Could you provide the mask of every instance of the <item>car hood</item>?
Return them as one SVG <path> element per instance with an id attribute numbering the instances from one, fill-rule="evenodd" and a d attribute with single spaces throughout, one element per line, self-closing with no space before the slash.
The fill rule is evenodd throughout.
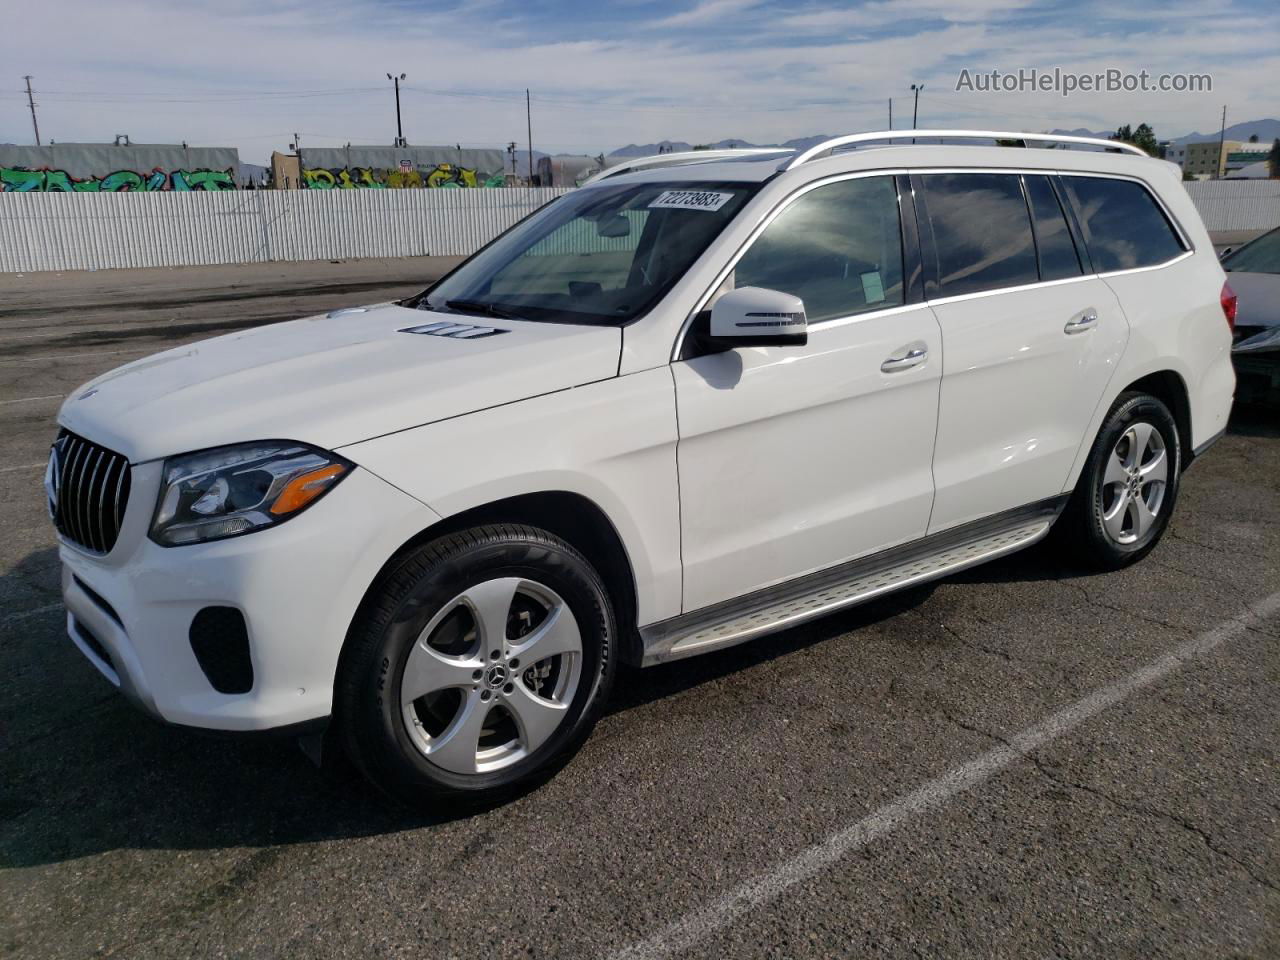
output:
<path id="1" fill-rule="evenodd" d="M 1238 297 L 1236 323 L 1237 327 L 1268 327 L 1280 325 L 1280 274 L 1240 272 L 1227 272 L 1227 282 Z"/>
<path id="2" fill-rule="evenodd" d="M 616 376 L 621 350 L 621 331 L 616 328 L 501 320 L 415 310 L 384 303 L 251 329 L 175 348 L 122 366 L 80 387 L 63 402 L 58 421 L 68 429 L 122 453 L 134 463 L 224 444 L 269 439 L 292 439 L 328 449 L 487 408 Z M 406 333 L 406 329 L 441 324 L 431 333 Z M 457 336 L 489 329 L 502 332 L 471 337 Z"/>

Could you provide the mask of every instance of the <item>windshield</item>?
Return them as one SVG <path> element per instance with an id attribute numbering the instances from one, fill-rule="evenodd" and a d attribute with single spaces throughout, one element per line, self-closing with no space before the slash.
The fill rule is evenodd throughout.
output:
<path id="1" fill-rule="evenodd" d="M 1271 231 L 1229 254 L 1223 259 L 1222 264 L 1226 271 L 1280 274 L 1280 228 Z"/>
<path id="2" fill-rule="evenodd" d="M 661 299 L 758 188 L 758 184 L 691 182 L 593 186 L 558 198 L 496 240 L 408 305 L 422 309 L 542 321 L 620 326 L 638 318 Z"/>

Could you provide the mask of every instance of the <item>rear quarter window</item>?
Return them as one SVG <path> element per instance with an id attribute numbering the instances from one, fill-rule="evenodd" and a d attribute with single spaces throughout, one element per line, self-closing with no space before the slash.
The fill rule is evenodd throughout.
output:
<path id="1" fill-rule="evenodd" d="M 1137 182 L 1117 179 L 1074 176 L 1063 176 L 1062 181 L 1082 223 L 1089 252 L 1097 272 L 1108 272 L 1156 265 L 1166 262 L 1184 252 L 1184 247 L 1166 216 L 1148 190 Z"/>

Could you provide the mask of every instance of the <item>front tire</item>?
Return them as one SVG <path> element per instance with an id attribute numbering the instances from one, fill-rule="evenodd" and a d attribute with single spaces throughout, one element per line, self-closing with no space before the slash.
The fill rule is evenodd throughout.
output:
<path id="1" fill-rule="evenodd" d="M 375 587 L 352 628 L 337 684 L 337 715 L 346 751 L 369 779 L 391 796 L 415 806 L 446 800 L 488 804 L 539 783 L 558 769 L 585 741 L 608 696 L 616 669 L 614 616 L 606 587 L 588 561 L 573 547 L 543 529 L 505 524 L 480 527 L 449 535 L 409 551 Z"/>
<path id="2" fill-rule="evenodd" d="M 1165 404 L 1149 394 L 1131 392 L 1120 395 L 1101 427 L 1069 504 L 1055 526 L 1055 534 L 1084 566 L 1113 571 L 1138 561 L 1155 548 L 1169 523 L 1177 499 L 1182 462 L 1180 436 L 1173 416 Z"/>

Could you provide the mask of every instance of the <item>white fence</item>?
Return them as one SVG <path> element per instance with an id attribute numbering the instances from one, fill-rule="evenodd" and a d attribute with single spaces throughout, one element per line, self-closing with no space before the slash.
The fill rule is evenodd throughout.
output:
<path id="1" fill-rule="evenodd" d="M 469 254 L 531 212 L 567 190 L 563 188 L 513 188 L 509 189 L 299 191 L 243 191 L 215 193 L 0 193 L 0 272 L 17 272 L 222 264 L 226 263 Z"/>
<path id="2" fill-rule="evenodd" d="M 514 223 L 569 188 L 516 188 L 510 189 L 295 191 L 200 193 L 0 193 L 0 272 L 16 272 L 221 264 L 226 263 L 469 254 Z M 1280 225 L 1280 180 L 1190 182 L 1185 185 L 1211 232 L 1261 230 Z"/>
<path id="3" fill-rule="evenodd" d="M 1185 185 L 1207 228 L 1212 233 L 1271 229 L 1280 225 L 1280 180 L 1218 180 L 1186 182 Z"/>

